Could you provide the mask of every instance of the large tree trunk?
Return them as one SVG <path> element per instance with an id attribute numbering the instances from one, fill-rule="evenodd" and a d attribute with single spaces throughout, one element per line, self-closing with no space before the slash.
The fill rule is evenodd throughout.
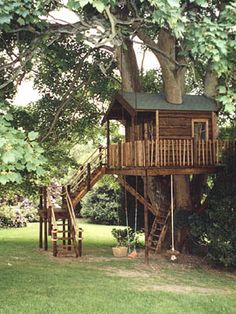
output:
<path id="1" fill-rule="evenodd" d="M 117 47 L 115 51 L 116 57 L 118 63 L 118 67 L 120 71 L 122 79 L 122 90 L 125 92 L 134 92 L 134 91 L 138 92 L 141 90 L 141 86 L 139 76 L 139 71 L 136 57 L 132 42 L 129 38 L 125 38 L 124 41 L 124 45 Z"/>

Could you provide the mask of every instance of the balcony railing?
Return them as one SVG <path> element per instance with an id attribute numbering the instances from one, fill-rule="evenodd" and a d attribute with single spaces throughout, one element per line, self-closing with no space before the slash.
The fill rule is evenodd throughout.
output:
<path id="1" fill-rule="evenodd" d="M 224 152 L 228 149 L 235 150 L 235 143 L 232 141 L 212 140 L 204 141 L 206 140 L 194 141 L 194 139 L 161 139 L 163 140 L 151 141 L 147 140 L 113 144 L 109 145 L 108 159 L 109 167 L 113 168 L 136 167 L 199 167 L 216 166 L 224 163 Z"/>

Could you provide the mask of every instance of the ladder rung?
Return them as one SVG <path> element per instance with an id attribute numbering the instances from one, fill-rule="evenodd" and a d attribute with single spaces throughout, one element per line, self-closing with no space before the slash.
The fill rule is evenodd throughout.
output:
<path id="1" fill-rule="evenodd" d="M 57 238 L 57 240 L 73 240 L 73 238 L 71 237 L 59 237 L 61 238 Z"/>

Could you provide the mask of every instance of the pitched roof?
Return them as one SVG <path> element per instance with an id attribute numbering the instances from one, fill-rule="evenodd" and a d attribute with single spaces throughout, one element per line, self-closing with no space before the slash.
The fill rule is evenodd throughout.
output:
<path id="1" fill-rule="evenodd" d="M 183 97 L 183 104 L 177 105 L 171 104 L 167 102 L 162 94 L 139 93 L 129 92 L 124 92 L 117 95 L 121 96 L 133 109 L 140 110 L 169 110 L 192 111 L 219 111 L 217 105 L 214 101 L 209 98 L 205 96 L 195 95 L 187 95 Z"/>

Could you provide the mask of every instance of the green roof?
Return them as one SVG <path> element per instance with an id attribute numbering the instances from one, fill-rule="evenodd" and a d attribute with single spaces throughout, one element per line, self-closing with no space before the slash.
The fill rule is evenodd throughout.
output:
<path id="1" fill-rule="evenodd" d="M 124 93 L 119 93 L 125 100 L 130 106 L 137 110 L 170 110 L 193 111 L 218 111 L 217 105 L 214 101 L 209 98 L 205 96 L 195 95 L 187 95 L 183 97 L 183 103 L 178 105 L 171 104 L 167 102 L 162 94 L 139 93 L 129 92 L 122 92 Z"/>

